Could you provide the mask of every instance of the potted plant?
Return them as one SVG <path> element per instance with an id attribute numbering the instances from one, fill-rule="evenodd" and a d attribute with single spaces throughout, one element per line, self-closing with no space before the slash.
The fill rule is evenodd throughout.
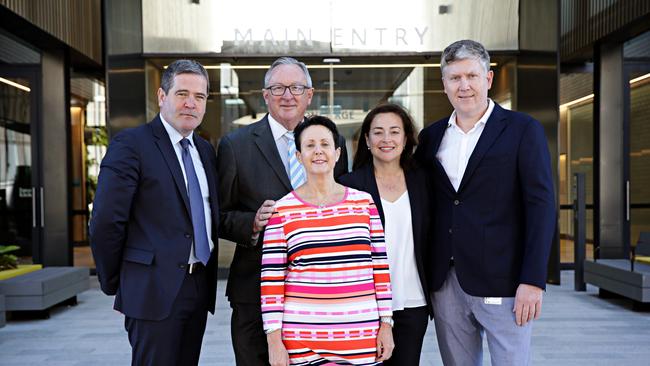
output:
<path id="1" fill-rule="evenodd" d="M 0 271 L 14 269 L 18 268 L 17 257 L 9 253 L 16 251 L 20 249 L 18 246 L 12 245 L 5 246 L 0 244 Z"/>

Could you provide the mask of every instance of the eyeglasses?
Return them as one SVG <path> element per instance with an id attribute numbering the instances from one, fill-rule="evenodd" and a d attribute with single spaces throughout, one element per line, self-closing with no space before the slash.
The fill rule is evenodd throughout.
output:
<path id="1" fill-rule="evenodd" d="M 303 95 L 305 91 L 308 87 L 304 85 L 292 85 L 288 86 L 280 85 L 274 85 L 263 89 L 269 90 L 273 96 L 281 96 L 285 94 L 286 89 L 289 89 L 290 93 L 295 96 L 299 95 Z"/>

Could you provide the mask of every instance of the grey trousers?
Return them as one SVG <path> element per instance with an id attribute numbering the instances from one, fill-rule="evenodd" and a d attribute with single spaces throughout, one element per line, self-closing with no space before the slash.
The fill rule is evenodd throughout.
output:
<path id="1" fill-rule="evenodd" d="M 528 322 L 524 327 L 516 326 L 515 316 L 512 311 L 514 304 L 514 297 L 501 298 L 501 304 L 494 304 L 500 301 L 490 301 L 486 304 L 485 298 L 472 296 L 465 293 L 459 283 L 453 266 L 448 273 L 447 278 L 442 287 L 432 295 L 435 325 L 439 347 L 444 365 L 457 365 L 461 366 L 482 365 L 483 353 L 483 334 L 487 335 L 487 341 L 492 365 L 529 365 L 531 358 L 531 344 L 532 322 Z"/>

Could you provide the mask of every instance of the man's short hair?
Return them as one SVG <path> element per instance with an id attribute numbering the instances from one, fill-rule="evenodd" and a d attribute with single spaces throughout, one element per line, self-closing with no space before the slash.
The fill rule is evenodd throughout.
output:
<path id="1" fill-rule="evenodd" d="M 440 65 L 442 73 L 444 74 L 444 69 L 448 64 L 465 59 L 475 59 L 479 61 L 487 73 L 490 68 L 490 57 L 486 49 L 481 43 L 471 40 L 460 40 L 451 44 L 445 48 L 441 56 L 441 60 Z"/>
<path id="2" fill-rule="evenodd" d="M 270 67 L 267 71 L 264 77 L 264 86 L 265 88 L 269 86 L 268 84 L 270 80 L 273 70 L 277 67 L 281 65 L 296 65 L 301 68 L 305 76 L 306 80 L 307 87 L 312 88 L 312 80 L 306 65 L 302 62 L 290 57 L 280 57 L 273 62 Z"/>
<path id="3" fill-rule="evenodd" d="M 161 82 L 161 89 L 167 94 L 174 84 L 174 78 L 180 74 L 196 74 L 204 77 L 207 85 L 206 94 L 209 93 L 210 88 L 209 85 L 209 77 L 205 68 L 198 62 L 194 60 L 185 59 L 181 59 L 173 62 L 164 70 Z"/>

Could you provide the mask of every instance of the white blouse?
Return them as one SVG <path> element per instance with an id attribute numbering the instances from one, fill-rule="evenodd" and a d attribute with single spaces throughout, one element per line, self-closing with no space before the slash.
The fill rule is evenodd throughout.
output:
<path id="1" fill-rule="evenodd" d="M 385 221 L 384 231 L 391 278 L 392 296 L 392 307 L 394 311 L 426 305 L 425 295 L 418 275 L 415 257 L 411 210 L 408 192 L 407 190 L 394 203 L 381 198 Z"/>

